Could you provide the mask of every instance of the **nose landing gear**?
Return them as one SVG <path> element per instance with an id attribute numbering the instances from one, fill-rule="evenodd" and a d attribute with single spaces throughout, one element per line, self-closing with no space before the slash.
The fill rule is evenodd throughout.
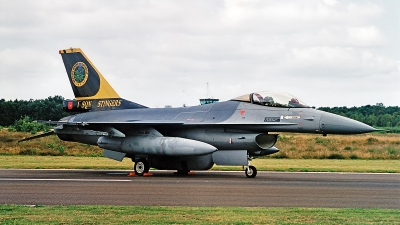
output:
<path id="1" fill-rule="evenodd" d="M 245 175 L 249 178 L 255 178 L 257 174 L 257 170 L 256 167 L 255 167 L 251 165 L 250 166 L 250 162 L 252 159 L 253 158 L 248 155 L 248 165 L 246 169 L 245 170 Z"/>
<path id="2" fill-rule="evenodd" d="M 257 174 L 257 169 L 253 166 L 248 166 L 245 171 L 246 176 L 249 178 L 255 178 Z"/>

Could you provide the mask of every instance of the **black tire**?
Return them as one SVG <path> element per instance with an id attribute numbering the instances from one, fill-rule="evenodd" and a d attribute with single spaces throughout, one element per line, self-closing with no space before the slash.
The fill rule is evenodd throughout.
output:
<path id="1" fill-rule="evenodd" d="M 248 166 L 248 168 L 246 168 L 245 173 L 248 178 L 255 178 L 257 174 L 257 169 L 253 166 Z"/>
<path id="2" fill-rule="evenodd" d="M 189 174 L 190 170 L 177 170 L 177 174 L 180 175 L 187 176 Z"/>
<path id="3" fill-rule="evenodd" d="M 149 164 L 147 160 L 145 159 L 138 159 L 135 163 L 134 168 L 135 174 L 141 176 L 145 173 L 147 173 L 149 170 Z"/>

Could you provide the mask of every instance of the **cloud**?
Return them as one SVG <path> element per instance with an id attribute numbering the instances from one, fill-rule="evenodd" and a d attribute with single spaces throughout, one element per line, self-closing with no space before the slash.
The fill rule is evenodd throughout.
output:
<path id="1" fill-rule="evenodd" d="M 348 38 L 350 43 L 348 44 L 351 44 L 355 46 L 371 46 L 382 45 L 384 41 L 384 38 L 380 31 L 374 26 L 370 26 L 368 27 L 351 27 L 347 28 L 348 32 Z"/>
<path id="2" fill-rule="evenodd" d="M 370 84 L 375 83 L 378 76 L 380 80 L 391 80 L 381 84 L 384 90 L 372 94 L 390 102 L 384 104 L 400 104 L 399 100 L 393 97 L 393 84 L 400 84 L 394 78 L 399 75 L 398 64 L 399 56 L 388 54 L 394 39 L 377 20 L 392 19 L 386 23 L 393 23 L 393 14 L 387 15 L 390 4 L 386 2 L 337 1 L 333 0 L 319 1 L 261 1 L 257 0 L 243 1 L 236 0 L 162 1 L 67 1 L 0 1 L 0 77 L 7 87 L 0 91 L 0 98 L 42 98 L 57 94 L 71 98 L 72 94 L 58 50 L 71 47 L 81 47 L 121 96 L 151 106 L 195 104 L 206 95 L 206 83 L 210 83 L 210 95 L 226 100 L 252 91 L 279 90 L 302 95 L 305 102 L 309 98 L 317 104 L 322 99 L 314 99 L 314 92 L 333 94 L 326 90 L 353 86 L 352 92 L 342 91 L 347 97 L 370 91 Z M 349 97 L 342 104 L 355 104 Z M 39 89 L 31 84 L 34 76 L 37 85 L 41 85 Z M 14 91 L 22 86 L 26 94 Z M 17 76 L 19 80 L 9 78 L 10 74 Z M 338 104 L 332 100 L 330 104 Z"/>
<path id="3" fill-rule="evenodd" d="M 310 48 L 294 48 L 287 63 L 291 65 L 292 70 L 308 71 L 308 73 L 301 75 L 311 77 L 316 76 L 355 77 L 366 77 L 381 73 L 385 74 L 397 71 L 396 62 L 387 57 L 374 54 L 368 51 L 360 51 L 355 48 L 347 48 L 315 47 Z"/>

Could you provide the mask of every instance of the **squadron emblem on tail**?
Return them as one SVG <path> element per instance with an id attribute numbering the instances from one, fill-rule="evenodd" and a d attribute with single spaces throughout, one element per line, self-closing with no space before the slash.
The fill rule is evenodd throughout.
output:
<path id="1" fill-rule="evenodd" d="M 88 78 L 88 68 L 85 63 L 81 62 L 77 62 L 72 68 L 71 73 L 71 77 L 72 81 L 75 86 L 79 87 L 83 86 L 86 82 Z"/>

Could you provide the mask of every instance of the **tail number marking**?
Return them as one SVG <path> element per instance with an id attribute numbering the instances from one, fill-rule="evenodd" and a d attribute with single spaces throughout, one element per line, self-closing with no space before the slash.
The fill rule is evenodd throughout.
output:
<path id="1" fill-rule="evenodd" d="M 122 104 L 122 100 L 100 100 L 99 102 L 98 100 L 97 106 L 98 108 L 111 107 L 118 107 Z"/>

